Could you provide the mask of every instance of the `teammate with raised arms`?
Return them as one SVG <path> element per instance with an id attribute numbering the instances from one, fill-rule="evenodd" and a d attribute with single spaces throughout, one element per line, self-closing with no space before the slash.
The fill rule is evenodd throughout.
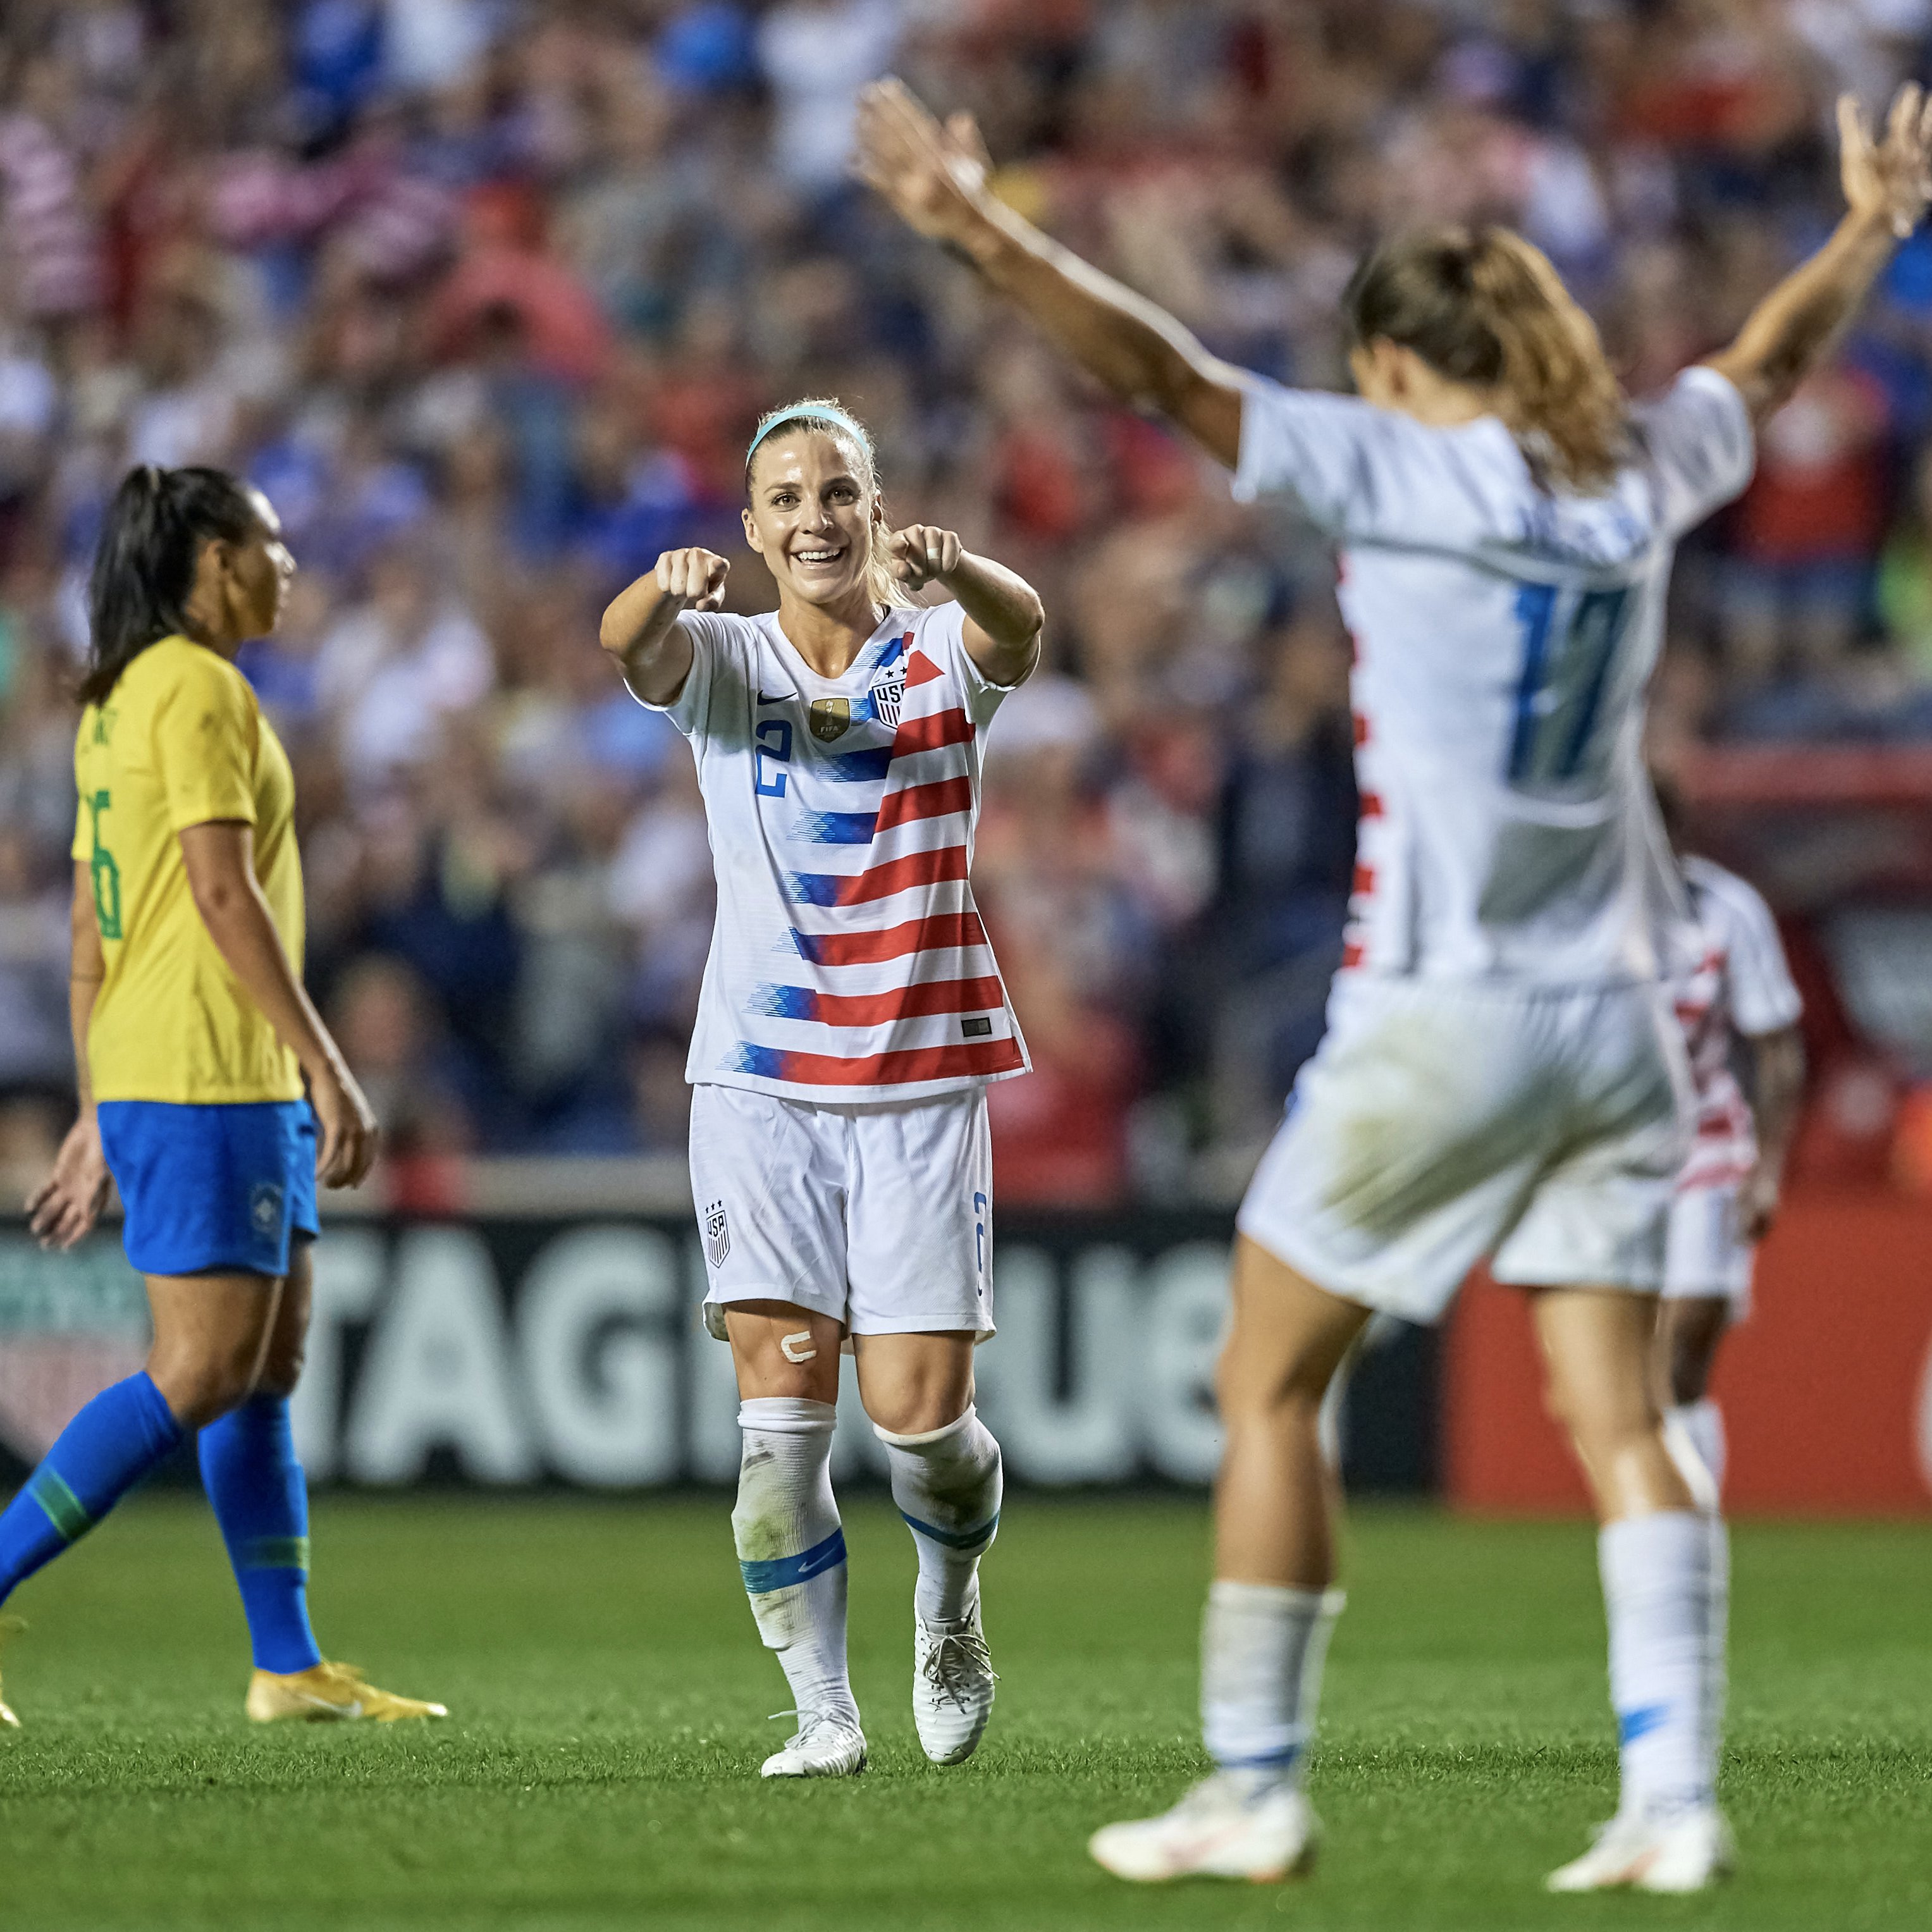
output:
<path id="1" fill-rule="evenodd" d="M 974 1408 L 973 1348 L 992 1334 L 991 1160 L 985 1085 L 1027 1070 L 1026 1054 L 967 880 L 979 808 L 982 737 L 1004 698 L 1036 663 L 1043 617 L 1039 598 L 1012 573 L 926 526 L 889 531 L 868 432 L 836 401 L 809 398 L 767 415 L 747 449 L 744 530 L 777 582 L 778 608 L 754 619 L 721 613 L 727 561 L 700 548 L 668 552 L 609 606 L 601 637 L 635 697 L 666 712 L 692 743 L 715 858 L 719 905 L 690 1052 L 692 1176 L 707 1268 L 706 1325 L 733 1349 L 744 1442 L 734 1537 L 760 1635 L 778 1653 L 797 1704 L 798 1732 L 762 1766 L 765 1777 L 847 1775 L 863 1769 L 866 1746 L 846 1670 L 846 1553 L 829 1474 L 842 1342 L 850 1338 L 862 1402 L 889 1458 L 892 1492 L 917 1549 L 914 1713 L 926 1756 L 947 1765 L 970 1755 L 988 1720 L 995 1682 L 982 1626 L 977 1568 L 996 1532 L 1002 1493 L 1000 1450 Z M 913 601 L 937 584 L 950 601 Z"/>
<path id="2" fill-rule="evenodd" d="M 1597 1506 L 1623 1790 L 1617 1815 L 1552 1888 L 1700 1889 L 1732 1856 L 1715 1791 L 1727 1557 L 1712 1486 L 1668 1444 L 1650 1372 L 1666 1217 L 1688 1125 L 1688 1069 L 1660 980 L 1682 902 L 1641 761 L 1640 730 L 1675 541 L 1749 480 L 1755 429 L 1819 362 L 1928 201 L 1930 123 L 1918 88 L 1904 89 L 1876 143 L 1851 101 L 1840 104 L 1846 218 L 1821 250 L 1763 300 L 1732 345 L 1646 405 L 1626 405 L 1590 325 L 1540 252 L 1507 230 L 1438 229 L 1395 237 L 1364 261 L 1344 300 L 1357 397 L 1294 392 L 1217 359 L 1174 319 L 1064 250 L 994 197 L 970 121 L 940 124 L 896 82 L 862 98 L 857 170 L 914 228 L 956 251 L 1118 395 L 1172 421 L 1234 472 L 1237 495 L 1289 496 L 1342 550 L 1341 603 L 1357 646 L 1352 683 L 1362 812 L 1352 924 L 1323 1042 L 1243 1203 L 1219 1396 L 1226 1436 L 1203 1646 L 1203 1728 L 1217 1771 L 1163 1815 L 1102 1829 L 1093 1852 L 1123 1877 L 1278 1876 L 1306 1868 L 1318 1828 L 1301 1789 L 1324 1654 L 1336 1611 L 1331 1484 L 1316 1431 L 1322 1393 L 1372 1312 L 1433 1321 L 1479 1258 L 1528 1291 L 1554 1408 L 1568 1424 Z"/>

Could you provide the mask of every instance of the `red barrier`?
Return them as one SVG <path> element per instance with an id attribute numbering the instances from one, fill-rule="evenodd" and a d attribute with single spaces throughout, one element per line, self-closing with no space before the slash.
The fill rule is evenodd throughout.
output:
<path id="1" fill-rule="evenodd" d="M 1725 1341 L 1714 1389 L 1725 1412 L 1730 1448 L 1726 1506 L 1739 1512 L 1932 1515 L 1932 1203 L 1875 1191 L 1803 1193 L 1790 1200 L 1760 1258 L 1754 1313 Z M 1522 1295 L 1480 1277 L 1466 1287 L 1448 1336 L 1444 1371 L 1444 1459 L 1449 1497 L 1458 1507 L 1486 1512 L 1568 1512 L 1586 1508 L 1585 1494 L 1566 1446 L 1544 1410 L 1538 1363 Z"/>

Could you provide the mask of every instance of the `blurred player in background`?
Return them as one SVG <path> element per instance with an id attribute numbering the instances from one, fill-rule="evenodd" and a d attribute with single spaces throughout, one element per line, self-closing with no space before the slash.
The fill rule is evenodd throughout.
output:
<path id="1" fill-rule="evenodd" d="M 692 1178 L 709 1271 L 706 1324 L 733 1348 L 745 1441 L 734 1534 L 760 1634 L 778 1656 L 796 1700 L 799 1732 L 762 1766 L 764 1776 L 843 1776 L 863 1768 L 866 1748 L 846 1670 L 844 1543 L 828 1475 L 842 1340 L 850 1336 L 862 1402 L 889 1456 L 892 1492 L 917 1547 L 914 1711 L 926 1756 L 948 1764 L 970 1756 L 988 1722 L 994 1682 L 981 1623 L 977 1564 L 998 1528 L 1000 1452 L 973 1407 L 973 1346 L 993 1332 L 988 1082 L 1026 1071 L 1026 1054 L 968 885 L 985 728 L 1037 660 L 1043 614 L 1025 583 L 932 527 L 888 531 L 869 434 L 835 402 L 810 399 L 765 417 L 746 454 L 745 530 L 778 583 L 778 610 L 754 619 L 719 614 L 728 563 L 702 549 L 669 552 L 609 607 L 602 638 L 639 700 L 665 710 L 693 745 L 715 856 L 719 904 L 689 1058 Z M 932 584 L 952 600 L 921 608 L 912 600 Z"/>
<path id="2" fill-rule="evenodd" d="M 1727 1460 L 1723 1418 L 1707 1387 L 1721 1337 L 1749 1312 L 1756 1246 L 1768 1230 L 1778 1206 L 1782 1176 L 1803 1091 L 1805 1060 L 1798 1023 L 1802 1010 L 1768 907 L 1748 883 L 1709 860 L 1681 850 L 1681 809 L 1672 787 L 1660 783 L 1658 792 L 1689 901 L 1688 968 L 1673 988 L 1696 1088 L 1695 1138 L 1670 1208 L 1658 1332 L 1658 1374 L 1670 1418 L 1684 1429 L 1719 1490 Z"/>
<path id="3" fill-rule="evenodd" d="M 1216 1493 L 1216 1563 L 1204 1634 L 1204 1730 L 1218 1771 L 1168 1814 L 1098 1832 L 1094 1856 L 1124 1877 L 1281 1876 L 1310 1862 L 1318 1830 L 1300 1786 L 1334 1616 L 1334 1494 L 1317 1431 L 1323 1391 L 1372 1311 L 1432 1322 L 1484 1254 L 1499 1279 L 1528 1288 L 1554 1409 L 1568 1424 L 1597 1505 L 1623 1789 L 1618 1815 L 1551 1888 L 1697 1890 L 1729 1867 L 1730 1834 L 1714 1802 L 1726 1544 L 1666 1438 L 1651 1376 L 1667 1216 L 1689 1119 L 1688 1069 L 1661 980 L 1682 899 L 1641 760 L 1642 711 L 1676 538 L 1746 485 L 1760 423 L 1816 364 L 1927 203 L 1928 117 L 1908 88 L 1876 147 L 1849 101 L 1840 108 L 1847 217 L 1823 250 L 1761 303 L 1732 347 L 1634 411 L 1627 406 L 1589 323 L 1540 254 L 1507 230 L 1435 230 L 1391 240 L 1361 265 L 1345 299 L 1358 398 L 1293 392 L 1221 362 L 1172 317 L 1077 259 L 997 200 L 970 120 L 941 128 L 898 83 L 879 84 L 861 102 L 858 170 L 917 230 L 952 248 L 1117 394 L 1168 417 L 1234 474 L 1238 495 L 1288 495 L 1342 547 L 1341 605 L 1357 646 L 1352 681 L 1361 811 L 1352 926 L 1323 1040 L 1243 1204 L 1219 1395 L 1228 1441 Z"/>
<path id="4" fill-rule="evenodd" d="M 28 1211 L 44 1246 L 70 1248 L 92 1228 L 112 1178 L 121 1192 L 128 1258 L 145 1276 L 155 1336 L 146 1370 L 105 1390 L 76 1414 L 0 1519 L 0 1598 L 77 1540 L 192 1433 L 244 1602 L 256 1666 L 244 1706 L 253 1720 L 440 1717 L 444 1708 L 375 1690 L 353 1668 L 323 1660 L 308 1622 L 307 1493 L 289 1418 L 308 1322 L 316 1186 L 359 1184 L 377 1150 L 374 1118 L 302 985 L 303 897 L 290 761 L 233 660 L 242 644 L 274 629 L 294 566 L 268 500 L 223 470 L 142 466 L 129 472 L 108 508 L 89 585 L 92 653 L 76 744 L 71 1010 L 81 1113 Z"/>

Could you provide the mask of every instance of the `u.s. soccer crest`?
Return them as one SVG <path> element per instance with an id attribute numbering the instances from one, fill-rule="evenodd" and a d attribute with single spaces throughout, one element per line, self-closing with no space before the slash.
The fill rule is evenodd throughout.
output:
<path id="1" fill-rule="evenodd" d="M 808 726 L 813 736 L 821 742 L 832 742 L 843 734 L 851 723 L 851 707 L 850 700 L 842 698 L 814 699 L 808 708 Z"/>
<path id="2" fill-rule="evenodd" d="M 868 695 L 873 715 L 880 722 L 896 729 L 899 723 L 905 682 L 904 666 L 902 660 L 893 666 L 880 672 L 869 687 Z"/>
<path id="3" fill-rule="evenodd" d="M 730 1252 L 730 1238 L 726 1209 L 722 1200 L 714 1202 L 705 1209 L 704 1231 L 707 1255 L 712 1268 L 720 1268 Z"/>

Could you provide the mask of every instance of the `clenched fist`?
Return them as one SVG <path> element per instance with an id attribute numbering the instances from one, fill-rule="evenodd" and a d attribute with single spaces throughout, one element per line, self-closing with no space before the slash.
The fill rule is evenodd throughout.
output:
<path id="1" fill-rule="evenodd" d="M 682 607 L 700 611 L 715 611 L 722 607 L 725 584 L 730 567 L 728 560 L 701 548 L 692 547 L 662 553 L 655 567 L 655 579 L 659 590 L 667 598 L 676 599 Z"/>
<path id="2" fill-rule="evenodd" d="M 943 581 L 958 567 L 963 549 L 957 533 L 934 526 L 911 525 L 892 533 L 886 543 L 889 566 L 893 576 L 910 591 L 917 592 L 934 580 Z"/>

